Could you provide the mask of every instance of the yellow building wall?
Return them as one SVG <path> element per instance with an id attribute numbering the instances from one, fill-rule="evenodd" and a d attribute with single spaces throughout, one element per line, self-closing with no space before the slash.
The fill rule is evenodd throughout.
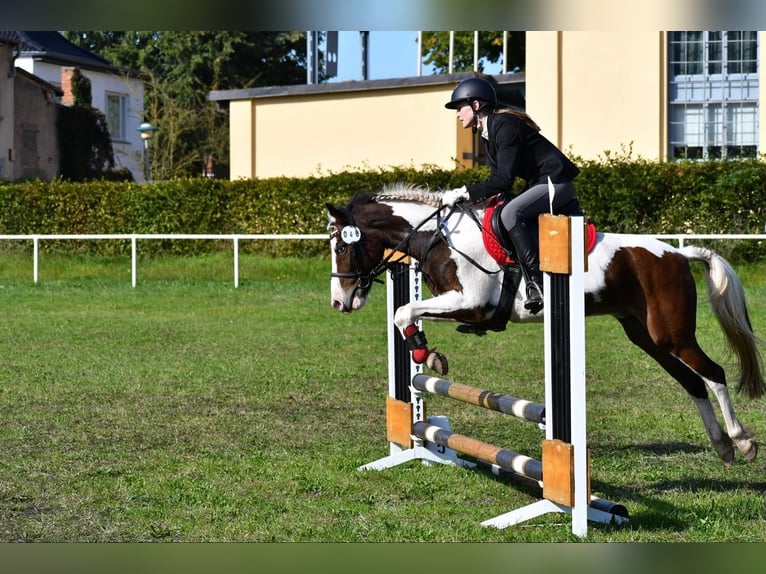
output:
<path id="1" fill-rule="evenodd" d="M 303 177 L 349 171 L 363 171 L 396 167 L 421 167 L 431 165 L 447 169 L 455 168 L 457 119 L 454 112 L 444 108 L 455 85 L 446 85 L 339 93 L 282 96 L 234 101 L 230 102 L 231 178 Z"/>
<path id="2" fill-rule="evenodd" d="M 456 83 L 446 82 L 436 84 L 268 96 L 230 101 L 231 178 L 303 177 L 347 171 L 431 166 L 450 170 L 460 163 L 471 168 L 472 137 L 459 127 L 454 112 L 444 108 Z M 526 110 L 542 128 L 542 133 L 568 154 L 586 159 L 602 159 L 608 155 L 667 161 L 667 32 L 621 30 L 617 31 L 531 31 L 526 33 Z M 759 149 L 766 150 L 766 122 L 761 119 Z M 760 35 L 760 62 L 766 61 L 763 31 Z M 766 101 L 766 82 L 761 82 L 761 101 Z"/>
<path id="3" fill-rule="evenodd" d="M 596 160 L 607 152 L 617 156 L 632 148 L 632 156 L 656 160 L 666 160 L 666 84 L 666 35 L 663 31 L 618 31 L 556 32 L 527 32 L 526 63 L 526 110 L 542 128 L 542 133 L 570 154 Z"/>
<path id="4" fill-rule="evenodd" d="M 254 116 L 255 106 L 251 99 L 245 100 L 234 100 L 230 102 L 229 109 L 230 167 L 230 180 L 255 178 L 255 174 L 253 157 L 254 133 Z"/>

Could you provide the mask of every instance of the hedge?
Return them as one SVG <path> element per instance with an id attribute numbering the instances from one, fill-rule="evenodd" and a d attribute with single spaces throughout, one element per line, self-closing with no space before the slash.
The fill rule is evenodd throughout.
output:
<path id="1" fill-rule="evenodd" d="M 480 180 L 489 174 L 486 167 L 470 170 L 429 168 L 420 170 L 399 168 L 367 172 L 344 172 L 321 177 L 226 181 L 199 177 L 144 183 L 97 181 L 82 183 L 29 181 L 0 183 L 0 233 L 5 234 L 177 234 L 200 234 L 325 233 L 327 221 L 325 203 L 343 204 L 357 191 L 374 191 L 389 183 L 404 182 L 419 184 L 434 190 L 455 187 Z M 766 165 L 756 160 L 743 161 L 660 163 L 641 160 L 607 159 L 596 161 L 577 160 L 582 170 L 575 183 L 584 212 L 604 231 L 631 233 L 763 233 L 766 220 Z M 242 241 L 241 251 L 278 255 L 327 256 L 327 243 L 319 241 Z M 124 241 L 42 242 L 43 249 L 64 249 L 108 255 L 128 253 L 129 243 Z M 142 253 L 192 254 L 220 248 L 210 241 L 166 241 L 149 241 L 141 246 Z M 716 241 L 715 248 L 729 258 L 758 259 L 766 256 L 764 241 L 749 240 L 725 246 Z M 0 249 L 9 249 L 8 242 L 1 242 Z"/>

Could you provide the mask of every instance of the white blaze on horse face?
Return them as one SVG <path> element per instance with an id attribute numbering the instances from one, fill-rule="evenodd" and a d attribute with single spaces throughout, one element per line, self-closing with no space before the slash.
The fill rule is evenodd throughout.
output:
<path id="1" fill-rule="evenodd" d="M 338 271 L 337 258 L 336 249 L 338 245 L 338 236 L 332 236 L 330 241 L 331 253 L 331 306 L 341 312 L 347 313 L 362 308 L 366 302 L 366 296 L 360 296 L 358 292 L 353 293 L 354 286 L 351 286 L 348 290 L 344 289 L 340 278 L 335 276 Z M 353 294 L 353 301 L 348 301 Z"/>

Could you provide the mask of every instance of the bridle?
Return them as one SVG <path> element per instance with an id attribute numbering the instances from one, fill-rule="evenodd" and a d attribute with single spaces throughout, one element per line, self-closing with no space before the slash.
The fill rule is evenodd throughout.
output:
<path id="1" fill-rule="evenodd" d="M 351 279 L 356 280 L 354 287 L 345 297 L 344 305 L 348 308 L 359 290 L 365 291 L 369 289 L 374 281 L 382 283 L 378 276 L 387 270 L 391 269 L 391 265 L 399 262 L 404 258 L 403 254 L 412 237 L 430 220 L 439 215 L 443 208 L 439 207 L 431 214 L 410 230 L 406 235 L 393 249 L 389 249 L 378 263 L 367 274 L 359 269 L 359 262 L 364 254 L 361 244 L 364 239 L 362 232 L 356 227 L 350 210 L 347 211 L 348 223 L 344 226 L 343 230 L 333 229 L 330 234 L 331 240 L 336 238 L 346 246 L 353 248 L 353 259 L 355 268 L 353 272 L 330 272 L 330 278 Z M 428 252 L 440 237 L 441 226 L 439 225 L 426 252 Z M 349 229 L 356 230 L 347 233 Z"/>
<path id="2" fill-rule="evenodd" d="M 347 247 L 351 247 L 354 252 L 354 272 L 330 272 L 330 278 L 349 279 L 357 280 L 355 286 L 346 295 L 343 303 L 345 308 L 350 308 L 354 298 L 359 290 L 365 291 L 369 289 L 373 282 L 383 283 L 378 277 L 385 271 L 391 269 L 391 265 L 399 262 L 404 258 L 403 254 L 413 235 L 417 232 L 430 220 L 436 218 L 437 222 L 436 230 L 426 250 L 426 255 L 439 240 L 445 240 L 442 228 L 443 223 L 457 210 L 468 214 L 481 230 L 483 226 L 472 209 L 466 209 L 460 204 L 450 207 L 446 215 L 442 216 L 443 205 L 439 207 L 416 226 L 411 229 L 407 234 L 394 248 L 387 251 L 379 262 L 367 274 L 359 269 L 359 262 L 364 254 L 361 244 L 364 239 L 362 232 L 356 227 L 350 210 L 347 211 L 348 224 L 343 226 L 343 230 L 333 229 L 330 234 L 330 239 L 338 238 Z M 490 275 L 498 273 L 502 270 L 492 271 L 488 270 L 466 253 L 459 250 L 453 245 L 452 249 L 481 271 Z M 344 238 L 343 234 L 350 229 L 355 229 Z M 418 267 L 422 267 L 425 257 L 418 262 Z"/>

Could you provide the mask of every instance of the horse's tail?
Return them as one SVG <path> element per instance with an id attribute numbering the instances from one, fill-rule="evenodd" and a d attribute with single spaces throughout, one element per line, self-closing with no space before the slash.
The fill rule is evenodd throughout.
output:
<path id="1" fill-rule="evenodd" d="M 729 349 L 738 357 L 740 366 L 739 381 L 737 388 L 738 392 L 746 392 L 750 398 L 757 398 L 766 393 L 766 386 L 762 372 L 762 362 L 758 347 L 764 343 L 754 334 L 747 309 L 744 289 L 736 272 L 724 258 L 711 250 L 700 246 L 688 246 L 679 250 L 690 260 L 699 261 L 704 264 L 709 300 L 716 318 L 724 332 Z"/>

